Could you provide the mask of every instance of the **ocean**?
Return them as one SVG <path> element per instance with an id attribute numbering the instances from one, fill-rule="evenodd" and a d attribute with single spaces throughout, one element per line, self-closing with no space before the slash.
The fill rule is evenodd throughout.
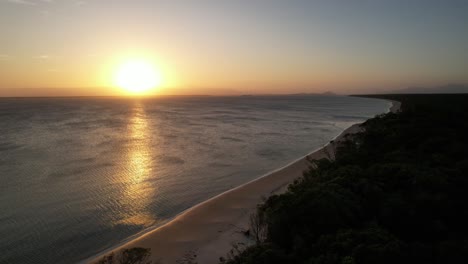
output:
<path id="1" fill-rule="evenodd" d="M 73 263 L 81 261 L 164 223 L 183 211 L 218 194 L 252 180 L 289 163 L 324 145 L 351 125 L 388 111 L 390 103 L 384 100 L 338 96 L 250 96 L 228 97 L 189 96 L 149 98 L 0 98 L 0 263 Z"/>

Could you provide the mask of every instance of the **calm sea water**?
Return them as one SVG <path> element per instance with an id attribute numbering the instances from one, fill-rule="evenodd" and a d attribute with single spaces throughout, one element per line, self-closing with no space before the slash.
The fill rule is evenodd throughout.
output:
<path id="1" fill-rule="evenodd" d="M 247 96 L 243 97 L 171 97 L 152 99 L 104 98 L 0 99 L 0 263 L 71 263 L 78 262 L 162 223 L 194 205 L 227 190 L 245 183 L 286 164 L 323 145 L 350 125 L 387 111 L 389 103 L 381 100 L 345 97 L 305 96 L 260 97 Z"/>

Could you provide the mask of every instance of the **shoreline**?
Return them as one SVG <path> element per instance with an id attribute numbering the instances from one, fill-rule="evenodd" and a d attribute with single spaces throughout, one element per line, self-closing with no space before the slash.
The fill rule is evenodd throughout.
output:
<path id="1" fill-rule="evenodd" d="M 193 261 L 206 264 L 219 263 L 220 257 L 225 257 L 232 248 L 232 244 L 243 243 L 247 245 L 253 243 L 252 239 L 244 235 L 242 231 L 249 230 L 249 215 L 255 211 L 257 206 L 263 199 L 275 194 L 280 194 L 286 191 L 288 185 L 301 176 L 304 171 L 308 169 L 309 164 L 307 158 L 317 159 L 326 158 L 332 158 L 336 149 L 336 143 L 345 140 L 347 136 L 361 132 L 360 122 L 349 127 L 323 146 L 300 158 L 282 167 L 263 175 L 260 177 L 217 195 L 180 213 L 160 226 L 147 231 L 119 244 L 114 247 L 80 262 L 81 263 L 94 263 L 104 256 L 112 252 L 116 252 L 124 248 L 140 247 L 151 248 L 151 260 L 163 263 L 187 263 L 183 261 Z M 392 103 L 387 112 L 399 112 L 402 103 L 396 101 L 386 100 Z"/>

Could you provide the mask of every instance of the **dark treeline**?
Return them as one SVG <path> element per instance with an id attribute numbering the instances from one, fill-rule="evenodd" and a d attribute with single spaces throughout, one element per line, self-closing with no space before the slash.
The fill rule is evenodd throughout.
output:
<path id="1" fill-rule="evenodd" d="M 300 179 L 290 186 L 285 194 L 270 197 L 265 203 L 259 205 L 258 214 L 268 232 L 264 240 L 236 255 L 230 257 L 227 263 L 299 263 L 318 264 L 339 263 L 343 264 L 364 263 L 468 263 L 468 95 L 386 95 L 377 97 L 401 101 L 403 112 L 396 114 L 390 113 L 373 118 L 364 123 L 365 130 L 340 146 L 334 163 L 327 160 L 311 161 L 311 169 Z"/>

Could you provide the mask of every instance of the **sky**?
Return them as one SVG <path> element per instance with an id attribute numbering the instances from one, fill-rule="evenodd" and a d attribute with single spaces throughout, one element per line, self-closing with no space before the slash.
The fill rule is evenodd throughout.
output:
<path id="1" fill-rule="evenodd" d="M 174 0 L 168 1 L 146 0 L 0 0 L 0 96 L 120 95 L 123 91 L 113 82 L 119 66 L 132 59 L 142 59 L 151 63 L 163 80 L 151 94 L 265 94 L 312 93 L 330 91 L 338 93 L 375 92 L 412 86 L 433 86 L 451 83 L 468 83 L 468 1 L 462 0 L 323 0 Z"/>

